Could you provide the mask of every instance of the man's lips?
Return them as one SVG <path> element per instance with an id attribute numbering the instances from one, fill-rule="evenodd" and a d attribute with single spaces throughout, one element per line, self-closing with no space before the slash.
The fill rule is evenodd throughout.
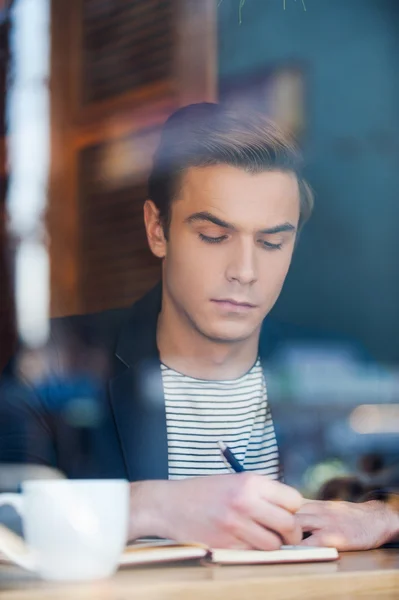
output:
<path id="1" fill-rule="evenodd" d="M 235 311 L 245 311 L 256 308 L 256 305 L 248 302 L 227 298 L 221 299 L 212 299 L 212 303 L 213 302 L 224 308 Z"/>

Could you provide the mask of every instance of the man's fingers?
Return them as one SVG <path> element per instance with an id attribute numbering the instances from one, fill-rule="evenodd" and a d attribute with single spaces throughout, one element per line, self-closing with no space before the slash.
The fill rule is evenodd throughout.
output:
<path id="1" fill-rule="evenodd" d="M 318 515 L 313 514 L 309 513 L 305 513 L 297 512 L 294 518 L 299 525 L 302 531 L 313 531 L 321 529 L 323 526 L 323 519 Z"/>
<path id="2" fill-rule="evenodd" d="M 345 537 L 342 533 L 330 531 L 331 530 L 319 530 L 314 532 L 311 536 L 302 541 L 300 545 L 305 546 L 333 547 L 339 550 L 346 550 L 351 549 Z"/>
<path id="3" fill-rule="evenodd" d="M 265 528 L 274 532 L 281 536 L 282 542 L 291 545 L 298 544 L 302 538 L 302 531 L 298 522 L 297 523 L 293 514 L 280 507 L 260 499 L 250 508 L 250 517 Z"/>
<path id="4" fill-rule="evenodd" d="M 248 543 L 241 540 L 234 536 L 228 536 L 223 538 L 222 542 L 218 542 L 220 543 L 213 546 L 215 547 L 236 550 L 250 550 L 254 548 Z"/>
<path id="5" fill-rule="evenodd" d="M 313 511 L 313 510 L 317 510 L 322 508 L 325 503 L 325 501 L 319 500 L 315 500 L 304 498 L 302 498 L 302 500 L 300 510 L 305 510 L 309 509 Z"/>
<path id="6" fill-rule="evenodd" d="M 282 483 L 264 478 L 261 482 L 261 487 L 260 494 L 263 499 L 288 511 L 294 513 L 298 511 L 302 505 L 303 499 L 300 493 L 293 488 Z"/>
<path id="7" fill-rule="evenodd" d="M 302 530 L 299 524 L 295 523 L 294 528 L 289 531 L 282 533 L 281 534 L 283 541 L 284 545 L 297 545 L 301 542 L 302 538 Z"/>
<path id="8" fill-rule="evenodd" d="M 276 550 L 280 548 L 282 544 L 281 538 L 273 532 L 263 527 L 254 521 L 247 519 L 243 519 L 236 529 L 235 534 L 244 544 L 248 544 L 252 548 L 262 550 Z"/>
<path id="9" fill-rule="evenodd" d="M 301 541 L 300 545 L 303 546 L 323 546 L 327 545 L 323 542 L 323 536 L 322 532 L 318 531 L 315 531 L 312 535 L 305 539 Z"/>

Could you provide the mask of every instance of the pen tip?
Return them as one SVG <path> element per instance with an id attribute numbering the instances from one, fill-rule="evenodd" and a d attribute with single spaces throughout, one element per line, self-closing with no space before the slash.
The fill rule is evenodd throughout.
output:
<path id="1" fill-rule="evenodd" d="M 222 452 L 226 450 L 226 444 L 222 441 L 218 441 L 218 444 L 219 448 Z"/>

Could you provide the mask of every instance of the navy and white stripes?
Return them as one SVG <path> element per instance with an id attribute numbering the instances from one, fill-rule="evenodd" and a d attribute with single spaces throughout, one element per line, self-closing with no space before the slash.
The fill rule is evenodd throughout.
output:
<path id="1" fill-rule="evenodd" d="M 279 474 L 279 456 L 271 414 L 268 406 L 266 386 L 261 365 L 259 359 L 250 371 L 238 379 L 223 381 L 212 381 L 197 379 L 179 373 L 161 364 L 165 400 L 168 442 L 169 479 L 180 479 L 188 477 L 228 473 L 229 470 L 222 460 L 217 443 L 220 439 L 228 445 L 245 469 L 267 475 L 273 479 L 277 479 Z"/>

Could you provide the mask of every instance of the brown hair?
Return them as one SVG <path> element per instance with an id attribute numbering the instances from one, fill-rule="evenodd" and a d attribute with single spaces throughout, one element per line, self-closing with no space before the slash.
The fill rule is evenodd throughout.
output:
<path id="1" fill-rule="evenodd" d="M 172 201 L 178 193 L 182 174 L 190 167 L 200 167 L 225 164 L 243 169 L 251 173 L 257 173 L 270 170 L 279 170 L 293 172 L 297 177 L 300 194 L 300 216 L 298 229 L 300 229 L 310 216 L 313 208 L 313 195 L 311 189 L 301 175 L 302 157 L 294 142 L 267 118 L 263 114 L 247 110 L 234 110 L 220 104 L 206 103 L 198 103 L 181 108 L 170 116 L 163 127 L 160 143 L 154 157 L 153 168 L 149 178 L 149 198 L 157 205 L 166 235 L 170 221 L 170 209 Z"/>

